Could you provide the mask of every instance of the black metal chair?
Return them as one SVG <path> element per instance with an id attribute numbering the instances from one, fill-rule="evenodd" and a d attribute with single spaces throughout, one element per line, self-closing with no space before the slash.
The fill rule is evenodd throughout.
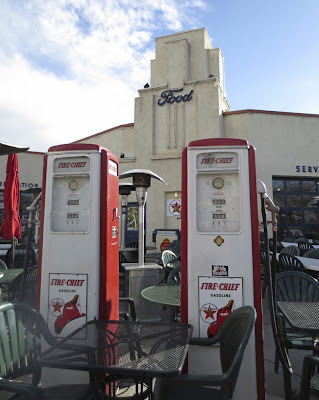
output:
<path id="1" fill-rule="evenodd" d="M 306 272 L 306 270 L 304 266 L 300 260 L 294 256 L 290 254 L 284 253 L 280 253 L 279 256 L 279 267 L 281 272 L 286 271 L 295 271 Z"/>
<path id="2" fill-rule="evenodd" d="M 289 245 L 289 246 L 283 248 L 280 253 L 284 253 L 289 254 L 295 256 L 299 256 L 300 254 L 300 250 L 297 246 L 293 245 Z"/>
<path id="3" fill-rule="evenodd" d="M 298 244 L 299 242 L 303 242 L 310 243 L 308 239 L 304 237 L 300 237 L 298 238 L 293 241 L 293 242 Z"/>
<path id="4" fill-rule="evenodd" d="M 127 248 L 135 248 L 136 250 L 132 252 L 130 256 L 131 258 L 131 262 L 133 263 L 137 263 L 138 261 L 138 242 L 136 241 L 131 241 L 133 242 L 128 242 L 126 245 Z"/>
<path id="5" fill-rule="evenodd" d="M 38 265 L 27 268 L 26 276 L 23 293 L 22 301 L 23 303 L 35 308 L 36 306 L 36 295 L 37 279 Z M 23 277 L 23 273 L 21 273 L 11 282 L 8 288 L 7 295 L 9 301 L 20 301 L 21 287 L 21 282 Z"/>
<path id="6" fill-rule="evenodd" d="M 222 324 L 218 332 L 213 338 L 191 339 L 191 345 L 208 346 L 219 343 L 220 347 L 220 357 L 222 369 L 222 373 L 218 375 L 209 375 L 209 373 L 202 375 L 195 375 L 183 374 L 166 378 L 162 380 L 159 392 L 159 400 L 174 400 L 178 399 L 189 400 L 213 400 L 231 399 L 233 395 L 244 353 L 246 347 L 256 320 L 256 312 L 254 308 L 250 306 L 244 306 L 236 310 L 229 315 Z"/>
<path id="7" fill-rule="evenodd" d="M 42 315 L 27 305 L 19 303 L 4 303 L 0 305 L 0 315 L 1 327 L 0 332 L 1 346 L 0 369 L 0 390 L 15 393 L 14 399 L 36 400 L 56 400 L 60 399 L 77 400 L 86 400 L 95 399 L 97 395 L 97 387 L 93 382 L 86 384 L 59 385 L 42 388 L 40 383 L 41 375 L 41 368 L 36 361 L 37 356 L 41 351 L 41 335 L 49 345 L 53 345 L 58 342 L 51 334 L 47 327 Z M 27 383 L 18 378 L 29 374 L 33 375 L 32 383 Z"/>
<path id="8" fill-rule="evenodd" d="M 136 313 L 135 304 L 133 299 L 128 297 L 120 297 L 119 300 L 120 304 L 127 304 L 129 307 L 129 312 L 125 311 L 119 311 L 119 317 L 124 319 L 125 320 L 129 320 L 136 321 L 137 319 Z"/>
<path id="9" fill-rule="evenodd" d="M 123 253 L 119 252 L 119 296 L 121 297 L 125 295 L 125 271 L 122 265 L 123 263 L 127 263 L 127 260 Z"/>
<path id="10" fill-rule="evenodd" d="M 302 256 L 308 251 L 314 249 L 314 248 L 309 242 L 303 241 L 299 241 L 298 244 L 298 246 L 300 250 L 300 255 Z"/>
<path id="11" fill-rule="evenodd" d="M 277 241 L 277 247 L 276 245 L 277 252 L 281 252 L 281 251 L 284 247 L 280 241 Z M 272 251 L 273 251 L 273 240 L 271 237 L 269 240 L 269 250 Z"/>
<path id="12" fill-rule="evenodd" d="M 299 400 L 310 400 L 310 395 L 314 395 L 319 398 L 319 375 L 314 373 L 315 370 L 319 368 L 319 357 L 313 355 L 309 355 L 304 357 L 303 365 L 301 381 L 300 390 Z"/>
<path id="13" fill-rule="evenodd" d="M 24 244 L 20 244 L 22 245 L 18 245 L 15 249 L 14 268 L 22 268 L 24 265 L 24 263 L 26 255 L 26 245 Z M 28 264 L 27 267 L 30 267 L 36 264 L 37 257 L 36 256 L 34 248 L 31 245 L 29 248 Z M 5 257 L 5 261 L 8 268 L 13 268 L 12 261 L 12 253 L 13 251 L 12 246 L 7 252 Z"/>
<path id="14" fill-rule="evenodd" d="M 296 271 L 285 271 L 287 272 L 282 272 L 276 275 L 276 301 L 292 301 L 315 302 L 319 301 L 319 282 L 308 274 Z M 282 314 L 278 313 L 278 327 L 286 350 L 290 349 L 313 350 L 313 341 L 311 336 L 292 328 L 286 327 L 285 319 Z M 278 373 L 279 362 L 278 355 L 276 352 L 275 361 L 275 372 Z"/>
<path id="15" fill-rule="evenodd" d="M 181 265 L 179 265 L 173 269 L 169 274 L 167 278 L 167 284 L 180 284 L 181 282 Z"/>
<path id="16" fill-rule="evenodd" d="M 165 275 L 163 281 L 164 279 L 166 283 L 171 270 L 172 271 L 177 267 L 181 265 L 181 263 L 180 259 L 173 251 L 165 249 L 162 253 L 162 262 L 164 269 Z"/>
<path id="17" fill-rule="evenodd" d="M 317 248 L 313 248 L 315 249 L 312 249 L 308 251 L 303 254 L 303 257 L 318 259 L 319 259 L 319 249 Z"/>

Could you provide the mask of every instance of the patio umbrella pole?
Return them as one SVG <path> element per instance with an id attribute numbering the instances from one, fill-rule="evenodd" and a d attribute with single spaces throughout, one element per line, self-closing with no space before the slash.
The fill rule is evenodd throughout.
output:
<path id="1" fill-rule="evenodd" d="M 16 239 L 14 236 L 11 240 L 12 252 L 12 268 L 14 268 L 15 252 L 16 243 Z"/>

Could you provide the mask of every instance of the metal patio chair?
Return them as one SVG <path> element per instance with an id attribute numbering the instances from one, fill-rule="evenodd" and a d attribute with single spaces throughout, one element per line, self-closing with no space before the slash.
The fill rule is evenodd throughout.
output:
<path id="1" fill-rule="evenodd" d="M 309 250 L 303 254 L 303 257 L 310 258 L 319 259 L 319 250 L 318 248 L 314 248 L 314 249 Z"/>
<path id="2" fill-rule="evenodd" d="M 232 398 L 236 384 L 245 349 L 251 334 L 256 318 L 256 312 L 254 308 L 250 306 L 244 306 L 236 310 L 229 315 L 222 324 L 217 334 L 212 338 L 191 339 L 191 345 L 208 346 L 219 343 L 220 347 L 220 357 L 222 369 L 222 373 L 218 375 L 209 375 L 209 371 L 204 375 L 195 375 L 183 374 L 171 377 L 163 378 L 159 391 L 159 400 L 174 400 L 178 399 L 189 400 L 224 400 L 228 400 Z"/>
<path id="3" fill-rule="evenodd" d="M 295 271 L 306 272 L 306 270 L 304 266 L 300 260 L 294 256 L 290 254 L 284 253 L 280 253 L 279 256 L 279 267 L 281 272 L 284 271 Z"/>
<path id="4" fill-rule="evenodd" d="M 181 265 L 180 259 L 179 258 L 173 251 L 169 250 L 164 250 L 162 253 L 162 261 L 164 269 L 165 275 L 164 279 L 166 283 L 168 278 L 168 277 L 171 271 L 175 268 Z"/>
<path id="5" fill-rule="evenodd" d="M 308 251 L 314 249 L 314 247 L 308 242 L 303 240 L 298 242 L 298 246 L 300 250 L 300 255 L 302 256 Z"/>
<path id="6" fill-rule="evenodd" d="M 77 400 L 93 400 L 97 393 L 95 384 L 91 382 L 87 384 L 58 385 L 42 388 L 40 383 L 41 373 L 41 368 L 36 361 L 37 356 L 41 351 L 41 335 L 49 345 L 53 345 L 58 342 L 51 334 L 41 314 L 32 308 L 24 304 L 7 302 L 0 305 L 0 323 L 1 327 L 0 332 L 1 346 L 0 369 L 0 390 L 15 393 L 14 399 L 37 400 L 56 400 L 60 399 Z M 21 381 L 21 377 L 29 374 L 33 375 L 32 383 L 28 383 Z"/>
<path id="7" fill-rule="evenodd" d="M 27 269 L 25 284 L 24 286 L 22 302 L 32 307 L 36 307 L 36 296 L 37 278 L 38 266 L 36 265 Z M 23 277 L 23 273 L 21 273 L 11 282 L 8 288 L 7 295 L 9 301 L 20 301 L 21 287 L 21 282 Z"/>
<path id="8" fill-rule="evenodd" d="M 318 371 L 319 365 L 319 357 L 313 355 L 309 355 L 304 357 L 303 366 L 301 380 L 299 400 L 310 400 L 310 395 L 314 395 L 319 398 L 319 377 L 318 373 L 314 375 L 314 371 Z"/>
<path id="9" fill-rule="evenodd" d="M 276 301 L 291 301 L 314 302 L 319 302 L 319 282 L 308 274 L 296 271 L 285 271 L 287 272 L 282 272 L 276 275 Z M 292 328 L 286 327 L 285 319 L 282 314 L 278 313 L 278 327 L 286 350 L 290 349 L 313 350 L 313 343 L 312 336 Z M 279 361 L 278 355 L 276 351 L 275 360 L 275 372 L 278 373 Z"/>
<path id="10" fill-rule="evenodd" d="M 289 245 L 289 246 L 283 248 L 280 253 L 282 254 L 284 253 L 296 256 L 299 256 L 300 254 L 300 250 L 297 246 L 293 245 Z"/>

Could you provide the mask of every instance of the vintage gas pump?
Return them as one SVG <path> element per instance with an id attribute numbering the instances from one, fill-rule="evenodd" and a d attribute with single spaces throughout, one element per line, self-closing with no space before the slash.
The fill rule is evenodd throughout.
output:
<path id="1" fill-rule="evenodd" d="M 262 313 L 258 213 L 255 155 L 255 150 L 246 140 L 223 138 L 199 140 L 192 142 L 183 150 L 182 167 L 182 259 L 181 316 L 182 321 L 191 323 L 194 327 L 193 336 L 205 338 L 216 334 L 221 323 L 233 310 L 244 305 L 253 305 L 258 313 L 254 331 L 249 341 L 233 398 L 237 399 L 261 400 L 265 399 Z M 191 346 L 188 359 L 188 369 L 191 374 L 220 373 L 219 360 L 219 349 L 211 346 Z"/>
<path id="2" fill-rule="evenodd" d="M 118 210 L 119 204 L 118 159 L 104 147 L 92 144 L 68 144 L 50 148 L 44 159 L 43 187 L 41 217 L 41 231 L 39 251 L 37 301 L 41 313 L 44 317 L 52 334 L 58 338 L 64 337 L 87 321 L 95 318 L 118 319 L 119 299 L 118 288 L 119 266 L 119 223 Z"/>

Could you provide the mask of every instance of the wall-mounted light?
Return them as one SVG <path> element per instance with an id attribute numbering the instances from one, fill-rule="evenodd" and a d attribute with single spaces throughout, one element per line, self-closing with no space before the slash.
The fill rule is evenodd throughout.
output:
<path id="1" fill-rule="evenodd" d="M 178 196 L 178 192 L 174 192 L 176 193 L 174 195 L 176 199 Z"/>

